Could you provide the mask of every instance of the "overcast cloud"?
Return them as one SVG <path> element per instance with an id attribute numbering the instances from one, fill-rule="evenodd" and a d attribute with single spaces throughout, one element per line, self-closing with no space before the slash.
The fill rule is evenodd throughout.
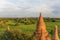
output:
<path id="1" fill-rule="evenodd" d="M 41 11 L 42 11 L 42 12 L 45 18 L 46 17 L 60 17 L 60 0 L 0 0 L 0 17 L 38 17 Z"/>

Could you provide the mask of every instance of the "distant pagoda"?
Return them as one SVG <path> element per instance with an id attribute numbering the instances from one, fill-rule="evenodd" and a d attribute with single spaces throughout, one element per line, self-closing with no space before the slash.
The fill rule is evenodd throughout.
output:
<path id="1" fill-rule="evenodd" d="M 8 31 L 10 31 L 10 27 L 8 25 L 6 31 L 10 32 Z"/>
<path id="2" fill-rule="evenodd" d="M 54 40 L 59 40 L 58 34 L 58 30 L 57 26 L 55 26 L 54 31 Z"/>
<path id="3" fill-rule="evenodd" d="M 37 23 L 37 27 L 35 32 L 33 36 L 34 37 L 38 37 L 39 39 L 40 40 L 51 40 L 51 38 L 46 29 L 46 26 L 44 20 L 42 16 L 42 12 L 41 11 L 39 19 Z"/>

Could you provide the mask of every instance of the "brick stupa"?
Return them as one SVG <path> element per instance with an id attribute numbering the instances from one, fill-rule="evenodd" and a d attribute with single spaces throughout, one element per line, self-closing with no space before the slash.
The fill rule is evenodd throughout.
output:
<path id="1" fill-rule="evenodd" d="M 59 40 L 58 34 L 58 30 L 57 26 L 55 26 L 54 31 L 54 40 Z"/>
<path id="2" fill-rule="evenodd" d="M 40 39 L 38 40 L 51 40 L 51 38 L 46 29 L 46 26 L 44 20 L 42 16 L 42 11 L 40 14 L 40 17 L 39 17 L 36 30 L 33 36 L 34 38 L 37 37 Z"/>

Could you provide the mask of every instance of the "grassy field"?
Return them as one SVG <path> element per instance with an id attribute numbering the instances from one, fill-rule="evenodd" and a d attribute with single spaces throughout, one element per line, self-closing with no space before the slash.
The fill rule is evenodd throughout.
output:
<path id="1" fill-rule="evenodd" d="M 37 25 L 37 19 L 36 18 L 21 18 L 21 19 L 18 18 L 18 19 L 15 19 L 13 18 L 13 19 L 10 18 L 10 19 L 0 19 L 0 40 L 2 39 L 2 40 L 8 39 L 8 40 L 13 38 L 15 40 L 15 39 L 17 40 L 16 38 L 18 37 L 14 35 L 18 35 L 19 40 L 22 37 L 22 40 L 24 38 L 24 40 L 25 40 L 25 38 L 27 36 L 28 37 L 31 39 L 30 37 L 32 37 L 32 35 L 33 35 L 36 29 L 37 26 L 36 25 Z M 60 20 L 57 19 L 53 19 L 53 20 L 52 19 L 44 19 L 46 24 L 46 28 L 49 34 L 51 34 L 53 40 L 53 35 L 54 35 L 54 28 L 56 24 L 58 26 L 58 29 L 59 29 L 59 37 L 60 37 L 60 29 L 59 28 L 60 28 Z M 7 33 L 6 33 L 6 30 L 8 25 L 10 26 L 10 29 L 11 31 L 10 31 L 9 32 L 7 31 Z M 20 32 L 21 30 L 22 32 Z M 10 33 L 12 33 L 11 35 Z M 18 34 L 16 34 L 17 32 Z M 20 36 L 19 34 L 21 34 Z M 23 33 L 24 35 L 22 35 Z M 26 35 L 25 37 L 24 35 Z M 27 39 L 30 40 L 27 38 Z M 8 37 L 6 38 L 6 37 Z M 13 33 L 14 32 L 14 33 Z M 20 32 L 20 33 L 19 32 Z M 26 33 L 25 33 L 26 32 Z M 25 34 L 24 33 L 25 33 Z M 28 35 L 27 35 L 28 34 Z M 23 37 L 22 36 L 23 36 Z M 32 40 L 33 40 L 33 39 Z"/>
<path id="2" fill-rule="evenodd" d="M 32 35 L 33 35 L 33 34 L 36 29 L 36 25 L 37 23 L 28 25 L 20 24 L 17 26 L 10 26 L 11 30 L 20 30 L 24 32 L 26 32 Z M 57 25 L 60 30 L 60 22 L 44 22 L 46 23 L 46 27 L 49 33 L 50 33 L 52 29 L 52 32 L 54 30 L 54 26 Z M 0 27 L 0 34 L 2 34 L 6 29 L 6 27 L 2 27 L 1 29 Z M 60 31 L 59 29 L 59 33 L 60 35 Z"/>

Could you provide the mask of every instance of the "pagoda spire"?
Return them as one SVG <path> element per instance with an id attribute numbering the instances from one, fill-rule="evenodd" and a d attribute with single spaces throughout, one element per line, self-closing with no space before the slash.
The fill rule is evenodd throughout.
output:
<path id="1" fill-rule="evenodd" d="M 42 12 L 40 12 L 40 14 L 37 25 L 37 30 L 40 30 L 42 27 L 42 29 L 46 29 L 46 27 L 42 14 Z"/>
<path id="2" fill-rule="evenodd" d="M 40 12 L 40 15 L 37 23 L 37 27 L 35 32 L 33 36 L 35 37 L 39 37 L 39 40 L 51 40 L 51 39 L 46 29 L 46 27 L 43 16 L 42 17 L 42 12 Z"/>
<path id="3" fill-rule="evenodd" d="M 55 26 L 54 31 L 54 40 L 59 40 L 58 34 L 58 30 L 57 26 Z"/>

